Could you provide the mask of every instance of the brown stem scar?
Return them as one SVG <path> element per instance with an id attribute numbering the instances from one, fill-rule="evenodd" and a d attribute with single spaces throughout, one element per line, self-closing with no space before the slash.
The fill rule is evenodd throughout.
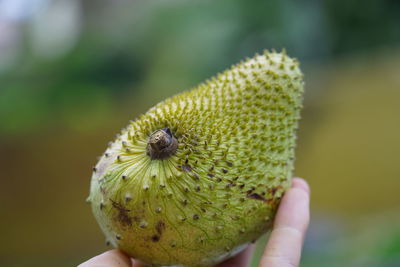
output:
<path id="1" fill-rule="evenodd" d="M 178 142 L 171 132 L 169 128 L 164 128 L 156 131 L 151 134 L 148 141 L 147 149 L 147 153 L 153 160 L 156 159 L 162 160 L 167 158 L 176 152 L 178 146 Z"/>

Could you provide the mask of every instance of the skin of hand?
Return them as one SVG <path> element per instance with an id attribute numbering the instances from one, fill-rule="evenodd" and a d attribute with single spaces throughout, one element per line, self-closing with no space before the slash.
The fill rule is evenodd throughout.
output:
<path id="1" fill-rule="evenodd" d="M 274 225 L 267 244 L 260 261 L 259 267 L 295 267 L 299 266 L 302 246 L 309 222 L 310 214 L 309 208 L 310 190 L 306 181 L 300 178 L 294 178 L 292 181 L 292 186 L 285 194 L 282 200 L 275 218 Z M 144 265 L 137 261 L 130 258 L 119 250 L 111 250 L 86 261 L 77 267 L 142 267 Z M 215 266 L 218 267 L 228 267 L 232 266 L 243 267 L 249 266 L 255 245 L 253 243 L 244 251 L 232 258 Z"/>

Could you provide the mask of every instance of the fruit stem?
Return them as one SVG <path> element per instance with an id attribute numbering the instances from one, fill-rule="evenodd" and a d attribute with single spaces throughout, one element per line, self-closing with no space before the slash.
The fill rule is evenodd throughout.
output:
<path id="1" fill-rule="evenodd" d="M 164 128 L 158 130 L 154 132 L 150 135 L 147 147 L 147 154 L 153 159 L 165 159 L 167 158 L 176 152 L 178 145 L 177 139 L 173 136 L 169 128 Z"/>

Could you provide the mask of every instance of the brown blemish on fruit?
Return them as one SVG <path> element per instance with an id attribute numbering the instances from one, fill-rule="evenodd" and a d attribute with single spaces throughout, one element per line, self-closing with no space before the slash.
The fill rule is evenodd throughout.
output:
<path id="1" fill-rule="evenodd" d="M 132 218 L 135 222 L 139 223 L 141 220 L 141 218 L 137 216 L 133 216 Z"/>
<path id="2" fill-rule="evenodd" d="M 271 194 L 274 195 L 275 195 L 275 194 L 279 188 L 280 187 L 274 187 L 270 189 Z"/>
<path id="3" fill-rule="evenodd" d="M 227 183 L 229 184 L 225 184 L 227 185 L 225 186 L 227 189 L 233 187 L 237 185 L 234 183 Z"/>
<path id="4" fill-rule="evenodd" d="M 156 229 L 157 233 L 161 236 L 163 232 L 165 229 L 165 224 L 164 222 L 160 220 L 156 225 Z"/>
<path id="5" fill-rule="evenodd" d="M 193 177 L 197 180 L 199 180 L 200 176 L 196 173 L 193 172 Z"/>
<path id="6" fill-rule="evenodd" d="M 104 196 L 106 193 L 106 189 L 104 187 L 100 186 L 100 191 Z"/>
<path id="7" fill-rule="evenodd" d="M 251 188 L 251 189 L 246 191 L 247 195 L 251 194 L 251 193 L 255 190 Z M 242 191 L 242 193 L 243 193 L 243 192 Z"/>
<path id="8" fill-rule="evenodd" d="M 154 242 L 158 242 L 160 240 L 160 236 L 156 235 L 153 235 L 151 238 L 152 241 Z"/>
<path id="9" fill-rule="evenodd" d="M 117 220 L 123 225 L 130 226 L 132 225 L 132 219 L 129 215 L 128 212 L 131 210 L 126 209 L 123 205 L 116 202 L 110 199 L 111 203 L 112 201 L 112 206 L 118 211 L 118 215 L 114 218 Z"/>
<path id="10" fill-rule="evenodd" d="M 267 199 L 266 199 L 262 196 L 256 193 L 249 193 L 247 196 L 247 198 L 258 200 L 265 202 L 268 202 Z"/>
<path id="11" fill-rule="evenodd" d="M 182 170 L 186 172 L 191 172 L 192 170 L 191 166 L 186 164 L 187 165 L 183 165 L 182 168 Z"/>

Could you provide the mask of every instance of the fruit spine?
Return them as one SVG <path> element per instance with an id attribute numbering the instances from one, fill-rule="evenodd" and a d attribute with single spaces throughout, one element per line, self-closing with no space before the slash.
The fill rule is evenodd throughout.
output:
<path id="1" fill-rule="evenodd" d="M 94 214 L 108 241 L 133 257 L 154 265 L 209 266 L 235 254 L 270 228 L 276 210 L 282 195 L 289 185 L 293 167 L 296 130 L 302 105 L 303 81 L 298 61 L 289 57 L 284 53 L 266 52 L 231 68 L 193 89 L 182 93 L 163 101 L 129 124 L 109 146 L 93 171 L 89 200 Z"/>

